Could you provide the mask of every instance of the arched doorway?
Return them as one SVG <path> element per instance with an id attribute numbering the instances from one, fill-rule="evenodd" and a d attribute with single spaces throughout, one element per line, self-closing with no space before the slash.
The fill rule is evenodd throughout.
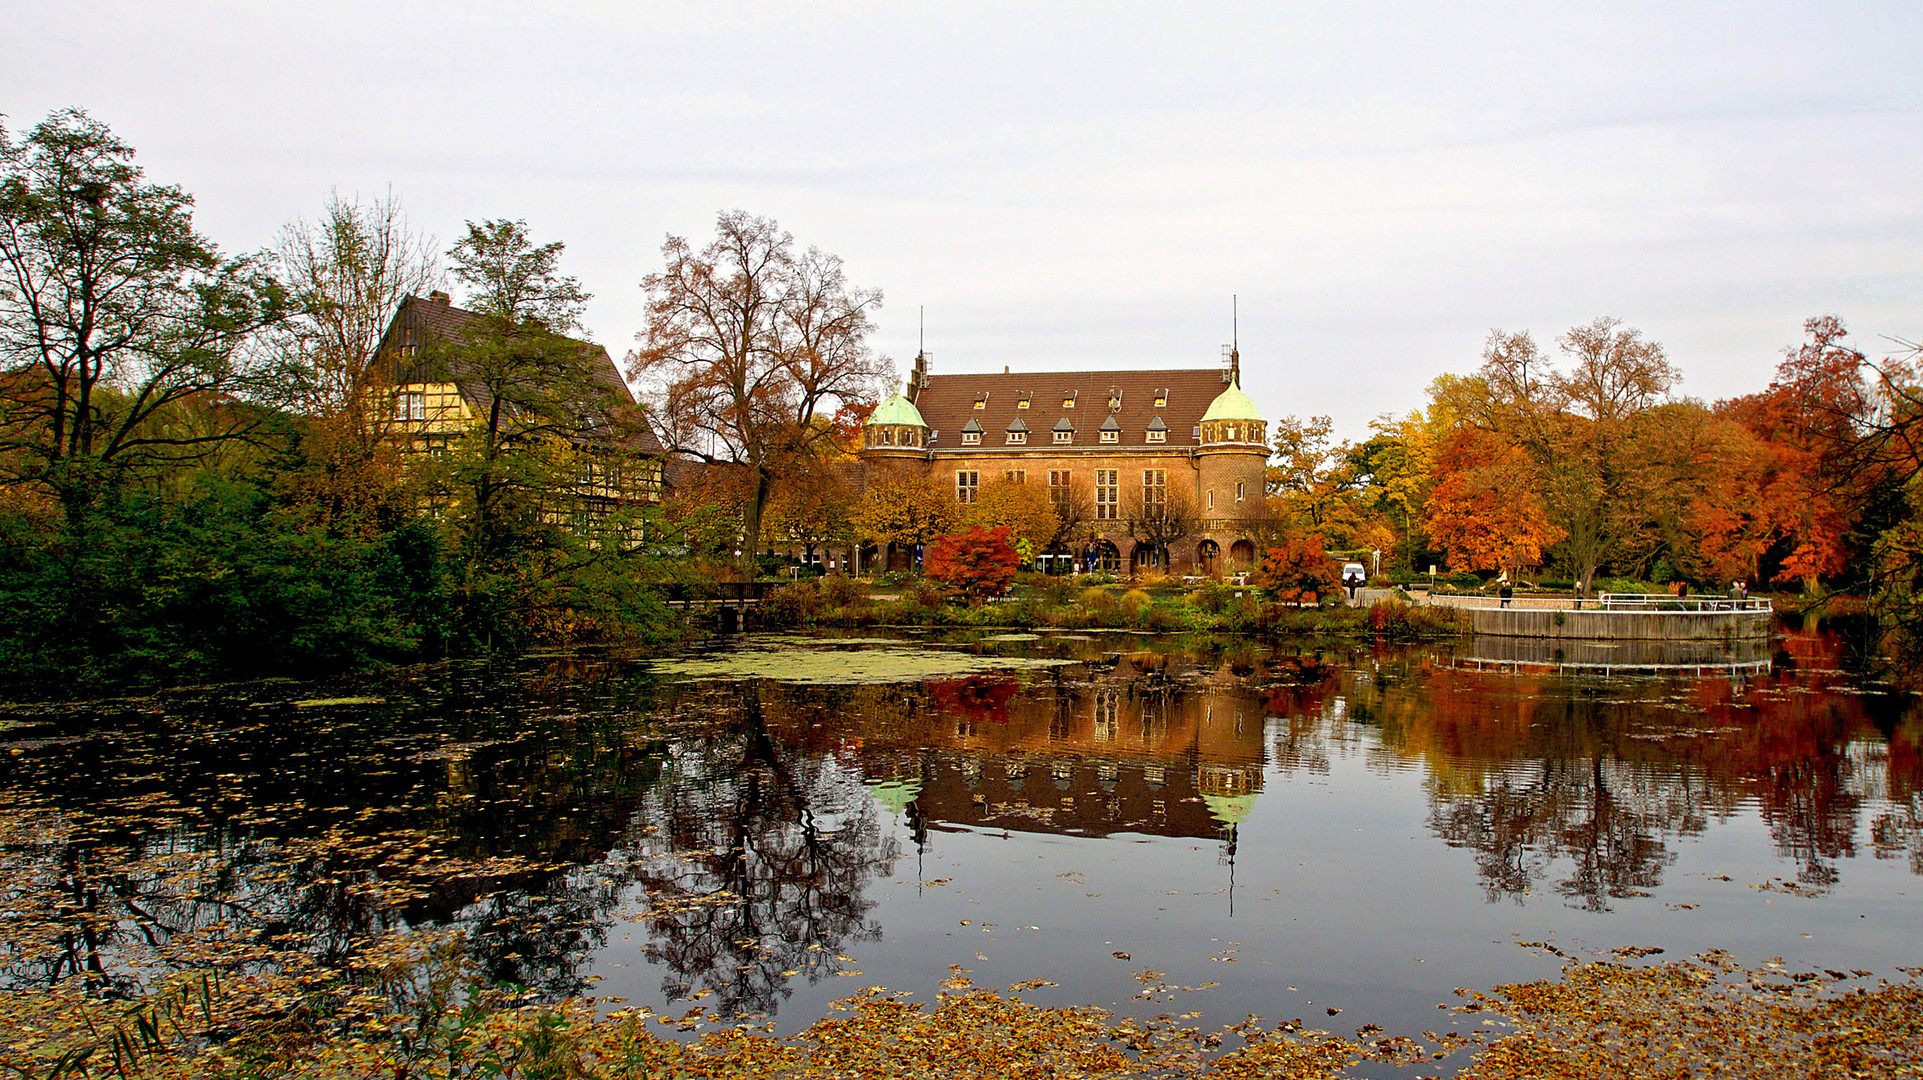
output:
<path id="1" fill-rule="evenodd" d="M 1256 561 L 1256 551 L 1255 546 L 1249 539 L 1240 539 L 1233 542 L 1230 549 L 1229 558 L 1231 566 L 1238 570 L 1252 569 Z"/>
<path id="2" fill-rule="evenodd" d="M 1196 572 L 1201 575 L 1214 576 L 1220 572 L 1220 545 L 1215 541 L 1206 538 L 1198 544 L 1196 558 Z"/>
<path id="3" fill-rule="evenodd" d="M 1137 543 L 1132 550 L 1130 557 L 1130 574 L 1163 571 L 1166 567 L 1165 553 L 1160 547 L 1147 543 Z"/>
<path id="4" fill-rule="evenodd" d="M 1092 572 L 1118 573 L 1121 566 L 1119 551 L 1113 543 L 1105 540 L 1095 542 L 1090 550 L 1088 570 Z"/>

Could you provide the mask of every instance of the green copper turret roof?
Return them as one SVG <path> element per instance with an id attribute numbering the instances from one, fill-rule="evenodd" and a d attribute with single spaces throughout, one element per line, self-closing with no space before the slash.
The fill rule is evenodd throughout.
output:
<path id="1" fill-rule="evenodd" d="M 920 427 L 927 427 L 917 407 L 904 396 L 898 393 L 880 403 L 864 422 L 864 426 L 875 425 L 904 425 Z"/>
<path id="2" fill-rule="evenodd" d="M 1214 399 L 1202 418 L 1203 422 L 1218 420 L 1249 420 L 1260 421 L 1262 418 L 1253 401 L 1233 383 Z"/>

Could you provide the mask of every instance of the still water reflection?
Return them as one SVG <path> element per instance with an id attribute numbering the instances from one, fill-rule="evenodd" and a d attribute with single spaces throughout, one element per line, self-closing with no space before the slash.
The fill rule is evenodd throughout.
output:
<path id="1" fill-rule="evenodd" d="M 1417 1032 L 1452 989 L 1553 973 L 1551 960 L 1514 942 L 1553 939 L 1573 948 L 1639 945 L 1882 971 L 1923 961 L 1923 761 L 1917 700 L 1849 675 L 1836 638 L 1806 632 L 1718 672 L 1625 678 L 1514 663 L 1491 671 L 1477 642 L 1406 650 L 1346 642 L 1257 645 L 1058 635 L 919 641 L 774 639 L 654 665 L 560 659 L 511 670 L 442 667 L 339 688 L 266 684 L 64 711 L 15 710 L 0 735 L 8 914 L 0 979 L 9 986 L 78 977 L 123 990 L 156 965 L 203 963 L 210 949 L 262 963 L 288 952 L 341 962 L 369 932 L 402 925 L 458 925 L 490 974 L 552 995 L 585 993 L 662 1008 L 686 999 L 731 1016 L 777 1014 L 790 1029 L 823 1015 L 830 1001 L 872 984 L 929 994 L 953 964 L 985 986 L 1044 976 L 1061 984 L 1036 998 L 1158 1012 L 1171 995 L 1215 1018 L 1352 1016 Z"/>

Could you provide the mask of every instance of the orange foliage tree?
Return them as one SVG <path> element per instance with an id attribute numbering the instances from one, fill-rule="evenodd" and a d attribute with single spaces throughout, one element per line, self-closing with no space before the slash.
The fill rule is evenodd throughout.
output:
<path id="1" fill-rule="evenodd" d="M 948 534 L 937 539 L 929 549 L 924 560 L 924 574 L 939 583 L 952 595 L 976 605 L 988 598 L 1002 595 L 1013 580 L 1019 564 L 1019 557 L 1007 527 L 985 528 L 977 526 L 962 532 Z"/>
<path id="2" fill-rule="evenodd" d="M 1434 467 L 1435 484 L 1425 506 L 1425 526 L 1453 568 L 1492 570 L 1540 563 L 1543 548 L 1562 538 L 1563 532 L 1550 522 L 1541 500 L 1530 485 L 1530 464 L 1523 452 L 1487 432 L 1466 426 L 1449 434 L 1437 456 Z"/>
<path id="3" fill-rule="evenodd" d="M 1278 601 L 1303 604 L 1317 604 L 1343 594 L 1337 570 L 1326 554 L 1319 536 L 1287 540 L 1281 547 L 1270 549 L 1254 576 L 1255 581 Z"/>

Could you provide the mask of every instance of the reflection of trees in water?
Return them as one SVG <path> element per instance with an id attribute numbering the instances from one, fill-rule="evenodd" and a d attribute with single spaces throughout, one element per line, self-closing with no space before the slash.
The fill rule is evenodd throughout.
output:
<path id="1" fill-rule="evenodd" d="M 1430 825 L 1447 844 L 1475 851 L 1478 871 L 1490 902 L 1507 896 L 1518 902 L 1559 863 L 1567 864 L 1555 883 L 1556 892 L 1588 911 L 1609 910 L 1611 900 L 1641 895 L 1660 884 L 1663 871 L 1675 859 L 1664 838 L 1700 832 L 1706 825 L 1700 786 L 1685 773 L 1592 759 L 1543 760 L 1492 775 L 1484 792 L 1475 798 L 1452 797 L 1432 802 Z"/>
<path id="2" fill-rule="evenodd" d="M 711 990 L 723 1014 L 771 1013 L 797 973 L 814 981 L 841 969 L 840 951 L 850 942 L 880 938 L 881 927 L 868 917 L 875 903 L 862 894 L 871 877 L 889 875 L 897 852 L 894 837 L 883 835 L 873 801 L 857 772 L 828 754 L 791 754 L 775 744 L 762 720 L 761 687 L 750 682 L 728 691 L 739 699 L 721 712 L 711 734 L 680 743 L 671 764 L 673 781 L 654 789 L 642 814 L 661 829 L 651 845 L 636 854 L 639 880 L 650 894 L 648 958 L 669 968 L 662 990 L 672 999 Z"/>
<path id="3" fill-rule="evenodd" d="M 1369 670 L 1356 663 L 1332 679 L 1314 681 L 1312 664 L 1269 689 L 1271 712 L 1283 722 L 1275 735 L 1275 763 L 1286 771 L 1326 769 L 1330 756 L 1371 728 L 1386 766 L 1423 762 L 1434 830 L 1449 843 L 1474 851 L 1487 896 L 1520 898 L 1545 882 L 1577 906 L 1599 910 L 1655 887 L 1672 861 L 1671 838 L 1701 832 L 1711 820 L 1753 803 L 1804 888 L 1827 889 L 1837 881 L 1836 861 L 1856 854 L 1856 832 L 1868 805 L 1887 804 L 1868 825 L 1878 857 L 1905 857 L 1923 874 L 1915 790 L 1923 775 L 1912 703 L 1860 693 L 1830 667 L 1811 667 L 1748 683 L 1717 680 L 1616 684 L 1600 695 L 1572 680 L 1427 669 L 1377 657 Z"/>
<path id="4" fill-rule="evenodd" d="M 124 993 L 173 968 L 340 968 L 374 936 L 410 925 L 449 922 L 466 930 L 469 944 L 490 974 L 553 994 L 580 993 L 578 964 L 604 937 L 622 897 L 601 858 L 624 829 L 637 796 L 655 777 L 649 746 L 634 741 L 631 717 L 608 707 L 604 685 L 582 683 L 554 701 L 507 678 L 474 679 L 456 670 L 435 685 L 390 685 L 396 704 L 292 709 L 282 700 L 165 698 L 169 719 L 147 712 L 97 721 L 53 753 L 14 757 L 0 787 L 5 826 L 0 865 L 16 917 L 0 929 L 0 986 L 83 978 L 103 993 Z"/>

